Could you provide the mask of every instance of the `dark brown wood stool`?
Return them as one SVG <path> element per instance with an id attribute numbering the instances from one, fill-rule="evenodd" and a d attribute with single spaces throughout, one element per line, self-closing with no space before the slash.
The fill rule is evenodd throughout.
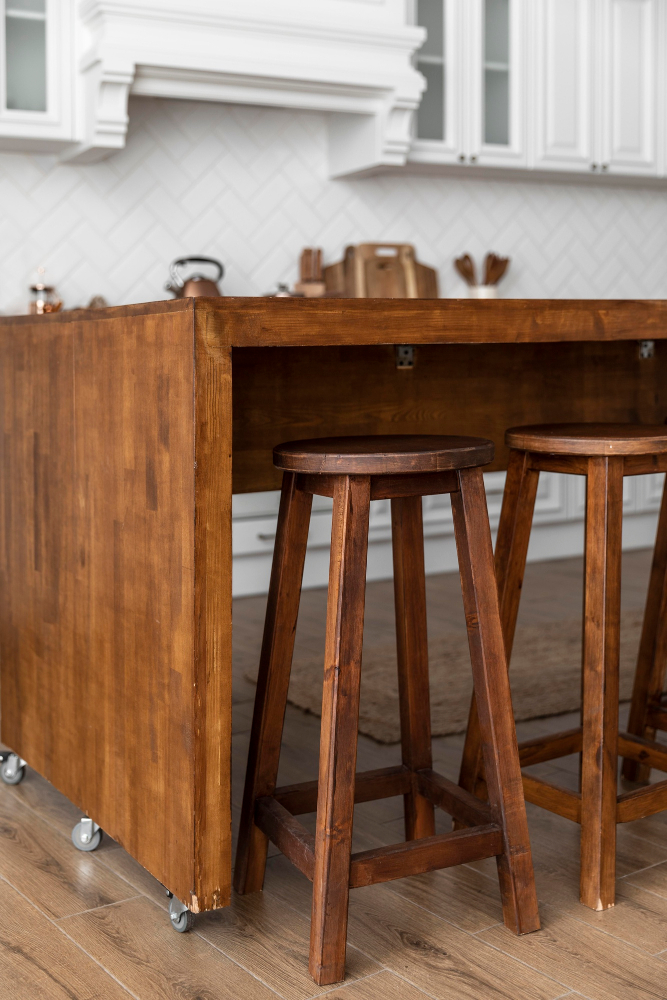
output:
<path id="1" fill-rule="evenodd" d="M 344 979 L 349 889 L 489 857 L 496 856 L 506 925 L 518 934 L 537 930 L 539 922 L 519 763 L 493 569 L 492 547 L 481 467 L 493 459 L 493 443 L 476 437 L 405 436 L 336 438 L 288 443 L 274 449 L 274 463 L 285 470 L 255 705 L 235 873 L 235 887 L 239 893 L 258 891 L 263 885 L 269 839 L 313 882 L 310 972 L 320 986 Z M 422 495 L 451 494 L 475 690 L 478 699 L 489 806 L 432 770 L 422 514 Z M 402 751 L 403 764 L 370 772 L 355 773 L 370 499 L 391 499 Z M 320 747 L 319 780 L 276 789 L 280 748 L 313 494 L 334 498 Z M 404 795 L 406 842 L 351 855 L 353 803 Z M 434 805 L 444 809 L 467 828 L 435 835 Z M 314 838 L 294 816 L 317 811 Z"/>
<path id="2" fill-rule="evenodd" d="M 653 740 L 657 731 L 667 731 L 667 696 L 665 692 L 665 676 L 667 672 L 667 479 L 664 486 L 639 650 L 627 730 L 631 735 L 647 740 Z M 627 756 L 623 763 L 623 776 L 631 781 L 648 783 L 652 764 L 648 757 L 642 761 Z M 667 463 L 663 462 L 655 471 L 662 471 Z"/>
<path id="3" fill-rule="evenodd" d="M 667 781 L 618 795 L 618 755 L 667 771 L 667 747 L 618 731 L 621 544 L 623 477 L 667 470 L 667 427 L 618 424 L 561 424 L 514 428 L 508 431 L 505 439 L 511 450 L 496 545 L 495 562 L 506 656 L 510 660 L 540 470 L 587 476 L 582 701 L 582 725 L 576 729 L 518 744 L 522 767 L 575 753 L 581 753 L 580 793 L 576 793 L 529 775 L 523 774 L 524 797 L 529 801 L 581 824 L 580 898 L 583 903 L 599 911 L 615 904 L 616 824 L 644 817 L 667 808 Z M 462 786 L 483 796 L 482 761 L 479 728 L 473 699 L 460 779 Z"/>

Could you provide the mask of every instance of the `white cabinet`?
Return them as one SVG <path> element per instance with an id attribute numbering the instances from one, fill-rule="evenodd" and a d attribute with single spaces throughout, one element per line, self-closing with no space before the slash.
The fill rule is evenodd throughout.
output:
<path id="1" fill-rule="evenodd" d="M 534 85 L 530 87 L 531 165 L 541 169 L 590 172 L 596 160 L 596 146 L 594 130 L 596 88 L 594 50 L 594 2 L 590 0 L 534 0 L 531 12 L 529 78 Z"/>
<path id="2" fill-rule="evenodd" d="M 25 149 L 39 151 L 57 150 L 72 142 L 72 88 L 74 69 L 71 59 L 72 47 L 71 0 L 0 0 L 0 150 Z"/>
<path id="3" fill-rule="evenodd" d="M 427 29 L 427 39 L 417 55 L 416 66 L 426 79 L 427 87 L 415 116 L 416 134 L 419 138 L 419 146 L 428 162 L 457 163 L 464 154 L 465 141 L 462 132 L 462 84 L 460 66 L 460 44 L 462 25 L 463 6 L 459 0 L 415 0 L 415 22 Z"/>
<path id="4" fill-rule="evenodd" d="M 420 102 L 424 81 L 413 65 L 413 56 L 424 40 L 424 30 L 406 23 L 405 0 L 225 0 L 0 0 L 0 149 L 60 151 L 61 158 L 86 163 L 109 156 L 126 145 L 129 94 L 310 110 L 325 114 L 329 136 L 329 166 L 333 177 L 404 165 L 410 146 L 412 117 Z"/>
<path id="5" fill-rule="evenodd" d="M 662 177 L 667 174 L 667 68 L 664 54 L 667 49 L 667 0 L 415 0 L 414 19 L 428 30 L 428 40 L 417 56 L 417 65 L 427 78 L 428 89 L 417 117 L 416 137 L 410 160 L 425 163 L 458 163 L 476 166 L 527 168 L 543 171 Z"/>
<path id="6" fill-rule="evenodd" d="M 665 0 L 599 0 L 599 35 L 601 43 L 600 66 L 600 105 L 599 158 L 602 170 L 618 174 L 643 174 L 656 176 L 665 172 L 662 145 L 664 116 Z"/>
<path id="7" fill-rule="evenodd" d="M 526 93 L 525 70 L 526 42 L 526 0 L 466 0 L 469 45 L 468 100 L 467 116 L 470 132 L 468 153 L 471 162 L 484 166 L 525 166 L 527 162 L 525 139 L 525 113 Z"/>
<path id="8" fill-rule="evenodd" d="M 664 114 L 664 69 L 658 55 L 664 49 L 666 0 L 534 0 L 529 35 L 531 39 L 530 90 L 534 96 L 529 120 L 532 139 L 530 165 L 540 169 L 635 175 L 659 176 L 664 173 L 662 118 Z"/>
<path id="9" fill-rule="evenodd" d="M 414 21 L 428 30 L 427 41 L 417 55 L 417 67 L 426 77 L 428 87 L 416 117 L 415 141 L 410 159 L 417 162 L 452 163 L 492 166 L 525 166 L 527 161 L 525 142 L 525 116 L 526 0 L 415 0 L 413 11 Z"/>

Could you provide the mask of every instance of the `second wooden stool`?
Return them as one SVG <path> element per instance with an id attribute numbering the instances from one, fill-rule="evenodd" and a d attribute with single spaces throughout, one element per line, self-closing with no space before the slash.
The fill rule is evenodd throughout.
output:
<path id="1" fill-rule="evenodd" d="M 665 676 L 667 672 L 667 478 L 663 492 L 648 590 L 628 724 L 628 732 L 643 739 L 653 740 L 657 731 L 667 731 L 667 695 L 665 691 Z M 649 782 L 651 763 L 648 753 L 643 761 L 626 757 L 623 764 L 623 774 L 626 779 L 637 782 Z M 667 472 L 667 455 L 657 456 L 653 472 Z"/>
<path id="2" fill-rule="evenodd" d="M 575 753 L 581 753 L 580 792 L 573 792 L 527 774 L 522 775 L 526 800 L 581 824 L 580 901 L 597 911 L 615 905 L 616 824 L 644 817 L 667 808 L 667 781 L 618 795 L 618 756 L 667 771 L 667 747 L 619 730 L 619 686 L 621 539 L 623 504 L 623 477 L 667 469 L 667 427 L 617 424 L 566 424 L 519 427 L 507 431 L 506 441 L 511 449 L 496 546 L 495 562 L 506 654 L 510 661 L 540 470 L 586 476 L 586 507 L 582 703 L 582 725 L 578 728 L 518 744 L 522 766 L 544 762 Z M 482 766 L 480 738 L 473 701 L 460 779 L 461 785 L 482 795 Z"/>
<path id="3" fill-rule="evenodd" d="M 396 436 L 327 439 L 289 443 L 274 449 L 274 462 L 285 471 L 256 697 L 235 874 L 236 891 L 246 893 L 262 889 L 269 839 L 313 882 L 310 971 L 318 985 L 330 984 L 344 979 L 349 889 L 496 856 L 506 925 L 518 934 L 536 930 L 539 924 L 526 817 L 493 569 L 492 547 L 481 467 L 493 458 L 493 443 L 477 438 Z M 475 692 L 477 696 L 489 798 L 489 806 L 432 770 L 422 514 L 422 495 L 451 493 Z M 356 774 L 356 757 L 369 512 L 370 500 L 391 498 L 402 754 L 403 765 Z M 319 780 L 276 789 L 281 740 L 313 494 L 334 497 L 320 746 Z M 351 848 L 354 803 L 404 795 L 406 842 L 352 855 Z M 435 836 L 434 805 L 454 816 L 465 829 Z M 317 811 L 314 838 L 294 816 Z"/>

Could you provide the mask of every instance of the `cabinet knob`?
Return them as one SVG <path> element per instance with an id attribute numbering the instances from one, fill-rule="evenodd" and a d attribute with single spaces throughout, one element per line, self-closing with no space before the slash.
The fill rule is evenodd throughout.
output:
<path id="1" fill-rule="evenodd" d="M 459 162 L 464 163 L 465 163 L 466 158 L 464 154 L 459 154 L 458 158 Z"/>
<path id="2" fill-rule="evenodd" d="M 602 171 L 608 171 L 609 167 L 609 164 L 605 164 L 607 163 L 603 164 L 602 165 Z"/>
<path id="3" fill-rule="evenodd" d="M 597 170 L 597 166 L 599 166 L 595 163 L 592 163 L 591 166 L 591 170 L 593 171 Z"/>
<path id="4" fill-rule="evenodd" d="M 476 163 L 478 158 L 477 157 L 476 155 L 472 155 L 470 158 L 470 162 L 472 163 Z"/>

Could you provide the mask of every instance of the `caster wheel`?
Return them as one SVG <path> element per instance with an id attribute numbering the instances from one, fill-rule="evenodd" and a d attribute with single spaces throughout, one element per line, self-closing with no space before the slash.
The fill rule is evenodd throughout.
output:
<path id="1" fill-rule="evenodd" d="M 167 897 L 170 899 L 169 910 L 170 923 L 175 930 L 180 933 L 185 933 L 189 931 L 193 928 L 195 920 L 194 914 L 178 900 L 167 889 Z"/>
<path id="2" fill-rule="evenodd" d="M 93 851 L 99 847 L 102 837 L 102 830 L 90 821 L 83 820 L 74 826 L 71 836 L 72 842 L 77 850 L 85 852 Z"/>
<path id="3" fill-rule="evenodd" d="M 187 910 L 178 915 L 170 916 L 170 922 L 175 930 L 180 933 L 185 933 L 189 931 L 193 928 L 195 919 L 194 915 L 191 911 Z"/>
<path id="4" fill-rule="evenodd" d="M 8 785 L 18 785 L 23 779 L 25 775 L 25 767 L 18 757 L 12 754 L 3 761 L 0 770 L 0 776 L 3 782 Z"/>

